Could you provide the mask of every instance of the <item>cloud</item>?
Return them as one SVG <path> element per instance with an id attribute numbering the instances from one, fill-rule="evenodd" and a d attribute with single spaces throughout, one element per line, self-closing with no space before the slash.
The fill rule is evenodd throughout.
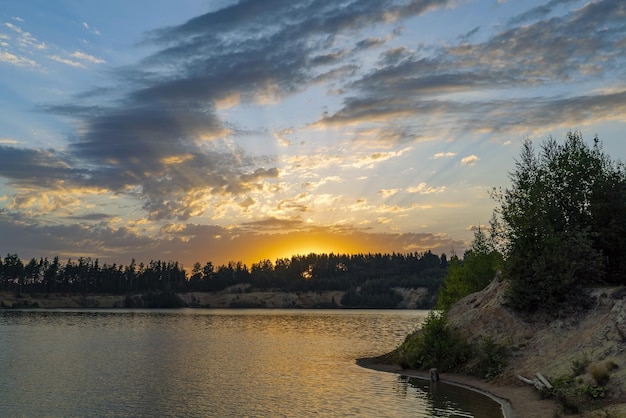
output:
<path id="1" fill-rule="evenodd" d="M 3 26 L 11 30 L 12 35 L 0 34 L 0 39 L 4 39 L 0 46 L 9 50 L 5 51 L 0 51 L 0 62 L 4 62 L 19 66 L 39 67 L 35 59 L 41 51 L 47 51 L 47 55 L 48 59 L 70 66 L 84 68 L 86 63 L 97 64 L 101 64 L 106 61 L 80 51 L 76 51 L 70 54 L 67 53 L 54 46 L 41 41 L 18 25 L 6 21 Z M 25 22 L 22 20 L 13 19 L 21 22 Z"/>
<path id="2" fill-rule="evenodd" d="M 307 225 L 298 219 L 280 219 L 273 217 L 256 221 L 243 223 L 241 228 L 251 231 L 260 232 L 265 231 L 293 231 L 300 230 Z"/>
<path id="3" fill-rule="evenodd" d="M 105 63 L 106 61 L 102 59 L 96 57 L 89 54 L 84 53 L 80 51 L 76 51 L 72 53 L 71 52 L 70 56 L 79 60 L 85 61 L 90 63 L 99 64 Z"/>
<path id="4" fill-rule="evenodd" d="M 72 167 L 67 155 L 57 151 L 53 150 L 38 149 L 34 150 L 14 147 L 4 145 L 0 145 L 0 176 L 6 178 L 12 183 L 33 188 L 46 188 L 50 187 L 54 188 L 59 182 L 78 183 L 83 183 L 89 174 L 88 170 Z"/>
<path id="5" fill-rule="evenodd" d="M 73 159 L 91 167 L 90 182 L 119 194 L 137 188 L 151 219 L 186 219 L 204 214 L 214 195 L 248 196 L 252 190 L 264 188 L 263 182 L 285 175 L 341 164 L 357 168 L 372 168 L 411 149 L 352 156 L 352 162 L 344 156 L 292 157 L 281 170 L 274 161 L 249 156 L 243 149 L 226 145 L 244 130 L 228 125 L 217 108 L 224 109 L 224 103 L 255 104 L 272 97 L 281 99 L 316 84 L 319 76 L 329 70 L 321 67 L 344 66 L 358 52 L 385 46 L 388 38 L 361 38 L 354 53 L 339 44 L 338 34 L 422 14 L 436 7 L 449 7 L 453 2 L 415 1 L 404 3 L 387 1 L 342 5 L 329 1 L 311 2 L 294 9 L 289 2 L 275 0 L 269 3 L 243 2 L 192 19 L 182 24 L 150 32 L 145 41 L 161 48 L 135 67 L 120 69 L 118 76 L 129 81 L 106 106 L 89 104 L 92 97 L 84 95 L 84 104 L 50 106 L 47 110 L 78 119 L 81 129 L 67 150 Z M 523 126 L 546 126 L 559 119 L 581 121 L 609 117 L 626 102 L 621 94 L 588 96 L 587 102 L 595 105 L 577 110 L 581 97 L 485 99 L 455 100 L 449 95 L 461 92 L 482 92 L 506 87 L 534 85 L 553 77 L 582 76 L 582 62 L 604 62 L 607 68 L 618 59 L 615 48 L 623 6 L 601 2 L 552 20 L 550 25 L 539 23 L 507 29 L 480 43 L 463 42 L 441 47 L 427 58 L 404 47 L 383 49 L 377 67 L 353 79 L 338 78 L 344 98 L 342 107 L 310 125 L 310 129 L 353 128 L 344 132 L 360 142 L 387 145 L 433 137 L 443 124 L 454 138 L 465 133 L 516 132 Z M 290 144 L 296 130 L 288 127 L 272 134 L 281 144 Z M 99 59 L 76 51 L 72 63 L 95 62 Z M 285 200 L 278 206 L 305 212 L 309 206 Z M 615 29 L 610 35 L 590 23 L 601 16 L 607 27 Z M 182 153 L 187 156 L 183 165 L 164 164 Z M 553 59 L 564 47 L 569 55 Z M 433 158 L 452 156 L 438 153 Z M 476 163 L 473 158 L 463 164 Z"/>
<path id="6" fill-rule="evenodd" d="M 56 212 L 60 212 L 64 215 L 70 215 L 73 209 L 79 208 L 81 204 L 81 200 L 77 199 L 73 194 L 63 190 L 53 191 L 28 191 L 18 192 L 7 206 L 8 210 L 18 210 L 31 217 L 36 217 Z"/>
<path id="7" fill-rule="evenodd" d="M 141 236 L 124 228 L 112 228 L 102 224 L 90 227 L 81 223 L 75 223 L 71 225 L 36 225 L 23 219 L 10 217 L 5 213 L 0 212 L 0 245 L 17 252 L 22 259 L 59 256 L 63 258 L 75 258 L 79 256 L 98 258 L 105 261 L 112 260 L 119 260 L 124 253 L 128 254 L 137 252 L 140 247 L 148 251 L 157 246 L 150 238 Z M 54 253 L 49 253 L 51 248 L 56 249 Z"/>
<path id="8" fill-rule="evenodd" d="M 583 63 L 604 62 L 601 72 L 617 66 L 616 42 L 624 32 L 619 24 L 625 6 L 613 2 L 597 2 L 559 18 L 523 26 L 513 26 L 476 44 L 464 39 L 459 43 L 439 46 L 425 55 L 422 50 L 386 45 L 396 35 L 368 37 L 361 30 L 422 15 L 436 8 L 454 7 L 456 1 L 386 1 L 342 4 L 327 0 L 298 4 L 281 0 L 260 3 L 248 0 L 193 18 L 183 24 L 151 31 L 144 40 L 158 50 L 136 65 L 115 70 L 115 78 L 125 82 L 116 89 L 98 90 L 79 96 L 80 102 L 45 107 L 47 111 L 75 119 L 78 129 L 67 149 L 67 160 L 73 166 L 90 167 L 88 177 L 72 179 L 116 193 L 137 195 L 150 219 L 187 219 L 205 214 L 215 196 L 232 196 L 241 200 L 289 171 L 313 164 L 302 157 L 299 168 L 294 164 L 284 170 L 271 158 L 253 157 L 232 143 L 247 129 L 230 124 L 222 112 L 232 103 L 243 106 L 279 100 L 321 83 L 320 77 L 347 66 L 353 69 L 333 79 L 342 100 L 341 107 L 318 120 L 311 128 L 350 128 L 344 133 L 363 143 L 390 145 L 435 137 L 443 123 L 454 137 L 463 133 L 494 132 L 519 129 L 519 125 L 534 126 L 548 108 L 556 112 L 563 98 L 481 100 L 479 93 L 515 86 L 535 85 L 551 78 L 598 77 L 583 72 Z M 102 59 L 78 50 L 67 55 L 51 54 L 51 58 L 70 66 L 104 63 Z M 371 168 L 410 149 L 406 147 L 400 151 L 371 153 L 351 162 L 353 168 Z M 365 68 L 357 55 L 381 50 L 375 66 Z M 598 101 L 588 119 L 605 113 L 610 118 L 610 107 Z M 346 160 L 343 155 L 320 158 L 319 164 L 332 165 Z M 296 131 L 278 129 L 277 138 L 286 145 Z M 346 41 L 341 34 L 359 34 L 358 41 Z M 26 33 L 11 23 L 9 28 L 27 40 Z M 183 164 L 166 164 L 181 155 L 187 156 Z M 595 24 L 599 18 L 610 31 L 599 30 Z M 474 93 L 461 101 L 453 96 L 457 93 Z M 619 107 L 621 95 L 612 97 Z M 45 45 L 32 40 L 30 45 Z"/>
<path id="9" fill-rule="evenodd" d="M 260 163 L 239 149 L 229 150 L 207 143 L 204 137 L 214 144 L 227 140 L 230 133 L 216 112 L 216 104 L 235 94 L 242 103 L 256 103 L 294 93 L 317 80 L 327 66 L 346 59 L 348 51 L 340 48 L 328 54 L 328 47 L 339 33 L 427 12 L 434 7 L 444 7 L 448 2 L 415 1 L 399 5 L 391 1 L 344 5 L 323 1 L 294 8 L 290 2 L 276 1 L 261 4 L 247 1 L 192 19 L 181 25 L 153 31 L 146 41 L 165 46 L 133 68 L 121 70 L 120 77 L 137 82 L 125 90 L 118 91 L 117 105 L 109 107 L 76 104 L 49 106 L 48 111 L 76 118 L 82 128 L 68 150 L 73 157 L 93 167 L 91 181 L 118 193 L 138 185 L 145 200 L 144 208 L 153 219 L 187 218 L 203 213 L 203 203 L 210 195 L 228 193 L 237 195 L 247 193 L 256 186 L 252 183 L 277 176 L 278 167 L 254 167 Z M 68 59 L 55 54 L 50 58 L 71 66 L 82 66 L 84 62 L 100 62 L 95 57 L 74 53 Z M 161 162 L 182 151 L 191 157 L 175 169 Z M 369 163 L 382 161 L 384 157 L 371 156 Z M 235 48 L 232 43 L 233 35 L 238 39 Z M 376 44 L 371 38 L 366 44 Z"/>
<path id="10" fill-rule="evenodd" d="M 480 158 L 475 155 L 470 155 L 463 158 L 462 157 L 461 164 L 463 165 L 467 165 L 471 166 L 476 164 L 476 163 L 479 159 Z"/>
<path id="11" fill-rule="evenodd" d="M 19 26 L 13 24 L 9 22 L 5 22 L 4 26 L 10 29 L 17 34 L 16 42 L 18 46 L 24 49 L 44 50 L 48 48 L 45 42 L 41 42 L 29 32 L 25 31 Z"/>
<path id="12" fill-rule="evenodd" d="M 428 186 L 424 181 L 416 186 L 412 187 L 409 187 L 407 190 L 408 193 L 428 194 L 439 193 L 444 192 L 446 188 L 445 186 L 437 187 Z"/>
<path id="13" fill-rule="evenodd" d="M 249 196 L 247 196 L 245 200 L 238 204 L 246 211 L 247 211 L 251 208 L 250 207 L 256 204 L 255 200 L 253 199 Z"/>
<path id="14" fill-rule="evenodd" d="M 37 63 L 33 60 L 22 56 L 17 56 L 13 54 L 8 52 L 0 51 L 0 62 L 3 62 L 18 66 L 23 66 L 36 67 Z"/>
<path id="15" fill-rule="evenodd" d="M 472 43 L 466 37 L 455 43 L 440 46 L 428 53 L 415 53 L 404 49 L 390 48 L 382 53 L 379 65 L 343 86 L 344 97 L 342 108 L 325 115 L 316 122 L 317 126 L 336 129 L 355 126 L 384 130 L 401 125 L 403 134 L 396 139 L 407 141 L 422 137 L 442 136 L 441 127 L 447 127 L 446 136 L 456 138 L 488 132 L 519 134 L 522 127 L 553 128 L 555 120 L 570 126 L 580 124 L 578 104 L 584 101 L 594 102 L 595 115 L 591 112 L 582 115 L 586 124 L 619 114 L 624 105 L 623 97 L 617 93 L 609 94 L 585 92 L 580 83 L 597 80 L 620 71 L 625 61 L 619 53 L 626 42 L 626 3 L 603 0 L 589 3 L 564 15 L 523 25 L 513 23 L 480 42 Z M 537 90 L 563 83 L 574 86 L 570 97 L 552 96 L 529 98 L 527 94 L 507 94 L 508 99 L 498 98 L 496 92 L 523 89 Z M 552 1 L 542 9 L 534 9 L 527 15 L 519 15 L 519 22 L 542 17 L 567 1 Z M 558 113 L 558 106 L 569 102 L 577 109 L 563 108 Z M 560 120 L 543 116 L 557 113 Z"/>
<path id="16" fill-rule="evenodd" d="M 450 158 L 456 156 L 457 154 L 453 152 L 439 152 L 435 154 L 430 158 L 436 159 L 445 158 Z"/>
<path id="17" fill-rule="evenodd" d="M 352 166 L 356 168 L 365 168 L 372 169 L 375 165 L 386 161 L 390 159 L 399 157 L 408 152 L 413 148 L 411 147 L 406 147 L 402 149 L 397 151 L 383 152 L 378 152 L 374 153 L 361 157 L 356 161 L 351 163 Z"/>
<path id="18" fill-rule="evenodd" d="M 74 67 L 84 68 L 84 66 L 82 63 L 65 58 L 62 57 L 57 55 L 49 55 L 48 58 L 59 63 Z"/>
<path id="19" fill-rule="evenodd" d="M 79 51 L 76 51 L 72 53 L 66 55 L 70 58 L 63 57 L 59 55 L 48 55 L 48 58 L 59 63 L 74 67 L 81 68 L 86 68 L 86 63 L 95 64 L 102 64 L 106 62 L 105 60 L 96 57 Z"/>
<path id="20" fill-rule="evenodd" d="M 301 185 L 308 190 L 313 190 L 318 189 L 324 185 L 330 183 L 340 183 L 344 181 L 338 176 L 327 176 L 317 181 L 309 181 Z"/>
<path id="21" fill-rule="evenodd" d="M 385 199 L 392 196 L 396 194 L 401 190 L 399 189 L 382 189 L 377 192 L 384 198 L 382 199 Z"/>
<path id="22" fill-rule="evenodd" d="M 7 144 L 11 145 L 18 144 L 19 142 L 18 140 L 11 138 L 0 138 L 0 144 Z"/>
<path id="23" fill-rule="evenodd" d="M 575 0 L 552 0 L 544 4 L 536 7 L 513 18 L 514 19 L 509 20 L 508 25 L 514 25 L 525 22 L 539 19 L 543 18 L 549 14 L 554 8 L 560 5 L 574 2 Z"/>
<path id="24" fill-rule="evenodd" d="M 87 22 L 83 22 L 83 27 L 91 33 L 98 36 L 100 35 L 100 32 L 96 29 L 91 27 Z"/>
<path id="25" fill-rule="evenodd" d="M 357 42 L 355 46 L 356 46 L 356 48 L 360 50 L 364 50 L 379 47 L 384 45 L 389 39 L 390 38 L 372 37 L 367 37 L 367 38 Z"/>

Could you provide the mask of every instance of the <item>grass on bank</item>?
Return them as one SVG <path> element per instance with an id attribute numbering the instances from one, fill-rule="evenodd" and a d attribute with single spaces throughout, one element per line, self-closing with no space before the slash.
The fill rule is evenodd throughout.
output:
<path id="1" fill-rule="evenodd" d="M 581 358 L 572 360 L 570 372 L 553 379 L 553 389 L 544 391 L 542 395 L 546 398 L 555 398 L 559 400 L 565 413 L 578 413 L 586 409 L 594 409 L 603 405 L 604 401 L 608 394 L 608 390 L 607 385 L 610 379 L 611 373 L 618 368 L 617 364 L 610 359 L 596 362 L 591 362 L 585 354 Z"/>

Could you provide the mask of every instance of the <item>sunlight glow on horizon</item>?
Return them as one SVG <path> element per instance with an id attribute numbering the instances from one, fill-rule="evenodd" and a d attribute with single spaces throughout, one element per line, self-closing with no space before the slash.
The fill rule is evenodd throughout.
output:
<path id="1" fill-rule="evenodd" d="M 290 259 L 297 256 L 306 256 L 310 254 L 352 254 L 358 252 L 355 246 L 348 240 L 339 240 L 334 237 L 324 237 L 317 234 L 303 234 L 304 236 L 299 235 L 291 239 L 271 244 L 255 252 L 250 258 L 259 258 L 254 263 L 264 260 L 268 260 L 274 263 L 280 259 Z"/>

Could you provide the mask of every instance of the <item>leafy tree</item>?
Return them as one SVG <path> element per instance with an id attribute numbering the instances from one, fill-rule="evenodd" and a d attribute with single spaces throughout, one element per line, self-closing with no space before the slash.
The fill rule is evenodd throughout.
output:
<path id="1" fill-rule="evenodd" d="M 497 271 L 501 266 L 502 262 L 502 255 L 496 250 L 492 239 L 485 234 L 479 227 L 475 232 L 473 241 L 469 249 L 465 253 L 462 261 L 454 255 L 449 262 L 447 274 L 444 278 L 443 284 L 439 291 L 439 295 L 437 305 L 439 309 L 446 310 L 454 303 L 467 295 L 481 290 L 489 284 L 494 278 Z"/>
<path id="2" fill-rule="evenodd" d="M 583 286 L 608 281 L 614 283 L 624 282 L 626 248 L 624 233 L 626 222 L 626 179 L 622 163 L 616 163 L 603 153 L 600 141 L 595 137 L 593 147 L 587 146 L 579 132 L 569 132 L 563 145 L 550 138 L 542 144 L 540 152 L 536 153 L 530 140 L 525 141 L 514 171 L 510 174 L 512 188 L 492 194 L 500 206 L 496 210 L 497 220 L 505 238 L 506 258 L 504 273 L 510 281 L 508 300 L 512 306 L 527 311 L 556 308 L 568 303 L 581 301 Z"/>

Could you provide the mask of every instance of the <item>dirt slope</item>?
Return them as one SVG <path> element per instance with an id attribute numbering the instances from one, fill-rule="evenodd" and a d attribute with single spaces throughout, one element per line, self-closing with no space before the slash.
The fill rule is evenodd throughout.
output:
<path id="1" fill-rule="evenodd" d="M 613 416 L 626 417 L 626 288 L 593 289 L 592 294 L 595 300 L 594 308 L 561 318 L 556 318 L 546 315 L 520 316 L 503 306 L 506 283 L 495 279 L 485 290 L 467 296 L 452 307 L 449 313 L 449 320 L 452 326 L 460 330 L 467 339 L 474 340 L 482 336 L 487 336 L 511 348 L 511 354 L 509 362 L 502 374 L 495 379 L 494 383 L 506 385 L 520 385 L 516 374 L 532 379 L 538 371 L 552 381 L 573 374 L 573 370 L 577 369 L 575 384 L 580 388 L 599 385 L 589 370 L 608 367 L 608 381 L 602 385 L 606 390 L 606 396 L 596 402 L 598 406 L 614 405 L 611 410 Z"/>

